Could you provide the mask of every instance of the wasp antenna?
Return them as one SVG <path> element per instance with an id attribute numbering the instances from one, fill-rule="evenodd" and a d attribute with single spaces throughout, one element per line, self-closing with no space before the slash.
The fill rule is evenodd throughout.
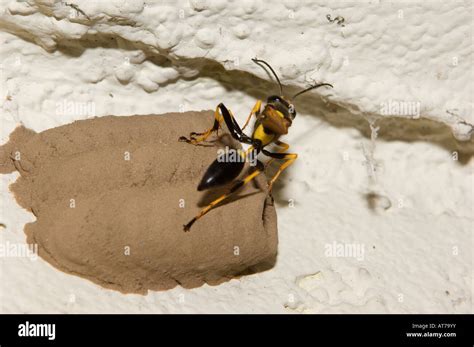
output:
<path id="1" fill-rule="evenodd" d="M 266 61 L 255 58 L 253 58 L 252 61 L 257 64 L 262 63 L 264 64 L 270 69 L 277 81 L 280 89 L 280 95 L 283 95 L 282 89 L 283 91 L 282 85 L 275 71 L 274 70 Z"/>
<path id="2" fill-rule="evenodd" d="M 309 87 L 299 92 L 294 95 L 293 95 L 292 99 L 294 99 L 298 96 L 309 91 L 313 89 L 315 89 L 322 86 L 328 86 L 332 88 L 334 87 L 331 84 L 327 83 L 320 83 L 322 84 L 317 84 Z"/>

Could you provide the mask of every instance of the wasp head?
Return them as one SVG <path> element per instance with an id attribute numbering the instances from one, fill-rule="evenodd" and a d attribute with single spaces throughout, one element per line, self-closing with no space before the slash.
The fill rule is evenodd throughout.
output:
<path id="1" fill-rule="evenodd" d="M 267 98 L 267 105 L 269 105 L 281 113 L 284 117 L 286 119 L 291 123 L 294 119 L 296 116 L 296 111 L 294 105 L 282 96 L 272 95 Z"/>

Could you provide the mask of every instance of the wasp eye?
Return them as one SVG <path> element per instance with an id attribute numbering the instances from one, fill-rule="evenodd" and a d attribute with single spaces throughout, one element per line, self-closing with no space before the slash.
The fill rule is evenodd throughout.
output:
<path id="1" fill-rule="evenodd" d="M 274 95 L 271 96 L 267 98 L 267 103 L 272 103 L 281 101 L 280 100 L 280 98 L 278 96 Z"/>

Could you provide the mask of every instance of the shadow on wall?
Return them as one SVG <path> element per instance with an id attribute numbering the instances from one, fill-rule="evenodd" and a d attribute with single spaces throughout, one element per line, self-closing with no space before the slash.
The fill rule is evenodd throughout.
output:
<path id="1" fill-rule="evenodd" d="M 348 128 L 357 129 L 362 136 L 370 140 L 371 136 L 371 130 L 369 124 L 369 120 L 375 121 L 375 125 L 379 127 L 377 141 L 427 142 L 451 152 L 458 151 L 458 165 L 466 165 L 474 154 L 474 139 L 467 141 L 458 141 L 454 137 L 449 126 L 426 118 L 412 119 L 397 117 L 382 117 L 376 114 L 357 115 L 342 107 L 326 100 L 316 93 L 306 93 L 299 98 L 296 106 L 298 113 L 316 117 L 337 128 Z M 227 71 L 219 64 L 213 61 L 205 65 L 199 77 L 213 78 L 229 90 L 236 89 L 243 92 L 256 99 L 265 100 L 270 93 L 277 92 L 278 88 L 276 84 L 259 78 L 249 73 L 235 70 Z M 294 86 L 284 85 L 284 90 L 291 95 L 302 89 Z M 321 110 L 328 110 L 322 113 Z M 330 83 L 332 81 L 323 81 Z"/>
<path id="2" fill-rule="evenodd" d="M 377 140 L 384 141 L 427 142 L 445 149 L 450 153 L 458 151 L 458 165 L 466 165 L 474 154 L 474 139 L 467 141 L 459 141 L 454 138 L 450 129 L 447 125 L 424 118 L 422 113 L 419 119 L 410 119 L 399 117 L 381 117 L 376 114 L 355 115 L 345 108 L 325 100 L 318 93 L 307 93 L 298 98 L 297 109 L 300 114 L 305 114 L 320 118 L 333 127 L 357 129 L 363 137 L 370 139 L 371 132 L 369 124 L 369 120 L 375 121 L 379 128 Z M 194 80 L 201 78 L 212 78 L 228 90 L 237 90 L 245 93 L 255 99 L 265 100 L 270 93 L 276 93 L 278 89 L 277 83 L 272 81 L 272 75 L 267 71 L 269 80 L 265 80 L 247 72 L 236 70 L 226 70 L 221 64 L 206 58 L 181 59 L 175 60 L 168 58 L 166 50 L 154 48 L 139 42 L 132 42 L 114 34 L 86 34 L 79 40 L 70 40 L 63 39 L 58 42 L 58 50 L 66 55 L 78 57 L 87 49 L 99 48 L 112 48 L 133 51 L 140 50 L 144 52 L 147 60 L 161 67 L 169 67 L 174 66 L 199 70 L 198 74 L 190 78 L 179 77 L 175 80 L 170 80 L 166 85 L 174 83 L 179 79 Z M 302 88 L 291 85 L 282 85 L 288 95 L 292 95 Z M 31 41 L 26 34 L 13 33 L 26 40 Z M 324 108 L 329 112 L 320 112 Z M 337 84 L 333 87 L 337 89 Z"/>
<path id="3" fill-rule="evenodd" d="M 427 142 L 451 152 L 458 151 L 458 165 L 466 165 L 474 154 L 474 139 L 462 142 L 455 139 L 447 125 L 424 118 L 412 119 L 397 117 L 386 118 L 373 114 L 355 115 L 345 108 L 325 100 L 318 93 L 308 93 L 298 98 L 297 109 L 300 114 L 305 114 L 317 117 L 334 127 L 357 129 L 363 137 L 370 139 L 371 130 L 369 124 L 369 120 L 375 121 L 379 128 L 377 140 L 384 141 Z M 255 99 L 265 100 L 269 94 L 278 91 L 277 83 L 271 81 L 272 77 L 267 70 L 270 81 L 265 80 L 246 72 L 238 70 L 227 70 L 220 64 L 204 57 L 200 58 L 174 60 L 167 57 L 167 51 L 149 46 L 139 42 L 133 42 L 115 35 L 98 33 L 84 35 L 80 40 L 64 39 L 58 41 L 58 50 L 68 56 L 77 57 L 83 54 L 84 50 L 96 48 L 109 48 L 133 51 L 140 50 L 144 52 L 147 60 L 161 67 L 169 67 L 174 66 L 199 70 L 198 74 L 190 78 L 177 77 L 177 79 L 168 81 L 166 85 L 172 84 L 180 79 L 192 81 L 201 78 L 212 78 L 228 90 L 238 90 L 247 94 Z M 284 90 L 291 96 L 302 88 L 284 84 Z M 9 31 L 27 41 L 34 43 L 27 33 Z M 321 112 L 321 108 L 326 110 L 329 112 Z"/>

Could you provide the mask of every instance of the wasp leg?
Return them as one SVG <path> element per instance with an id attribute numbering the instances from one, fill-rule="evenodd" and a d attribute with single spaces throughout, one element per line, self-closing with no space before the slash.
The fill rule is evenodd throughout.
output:
<path id="1" fill-rule="evenodd" d="M 220 127 L 223 120 L 222 116 L 219 112 L 219 107 L 216 107 L 215 114 L 215 118 L 213 126 L 204 132 L 200 133 L 195 132 L 191 132 L 189 136 L 189 139 L 182 135 L 179 139 L 179 141 L 194 144 L 198 144 L 198 143 L 206 140 L 213 132 L 217 132 Z"/>
<path id="2" fill-rule="evenodd" d="M 252 109 L 243 127 L 242 126 L 242 130 L 245 130 L 253 114 L 254 115 L 257 117 L 260 113 L 261 107 L 262 102 L 260 101 L 262 100 L 258 100 Z"/>
<path id="3" fill-rule="evenodd" d="M 286 152 L 289 148 L 290 147 L 288 144 L 278 140 L 274 142 L 274 144 L 280 147 L 282 147 L 281 149 L 277 151 L 277 153 L 281 153 Z M 275 159 L 275 158 L 271 158 L 265 165 L 265 170 Z"/>
<path id="4" fill-rule="evenodd" d="M 206 214 L 217 205 L 235 193 L 239 189 L 245 185 L 250 182 L 262 172 L 263 172 L 263 165 L 259 160 L 257 163 L 257 168 L 243 179 L 236 182 L 230 189 L 228 193 L 224 194 L 213 201 L 208 205 L 200 211 L 200 213 L 196 216 L 188 223 L 184 227 L 185 232 L 189 231 L 192 226 L 195 222 Z"/>
<path id="5" fill-rule="evenodd" d="M 296 160 L 298 155 L 293 153 L 272 153 L 265 150 L 262 150 L 263 153 L 268 156 L 275 159 L 281 159 L 286 161 L 279 167 L 279 168 L 277 172 L 270 181 L 268 186 L 268 190 L 271 191 L 272 189 L 273 184 L 278 178 L 281 173 Z"/>
<path id="6" fill-rule="evenodd" d="M 231 112 L 226 107 L 224 104 L 220 103 L 217 107 L 215 113 L 215 119 L 213 127 L 202 133 L 198 133 L 192 132 L 189 139 L 183 136 L 179 138 L 179 141 L 196 144 L 207 139 L 214 131 L 218 131 L 223 120 L 224 120 L 230 132 L 231 136 L 239 142 L 249 144 L 253 144 L 254 142 L 250 137 L 244 134 Z M 197 134 L 199 137 L 195 137 Z"/>
<path id="7" fill-rule="evenodd" d="M 244 134 L 242 130 L 236 121 L 230 110 L 228 110 L 224 104 L 221 103 L 217 106 L 220 110 L 226 124 L 233 138 L 242 143 L 250 144 L 255 145 L 255 141 L 250 137 L 248 135 Z"/>

